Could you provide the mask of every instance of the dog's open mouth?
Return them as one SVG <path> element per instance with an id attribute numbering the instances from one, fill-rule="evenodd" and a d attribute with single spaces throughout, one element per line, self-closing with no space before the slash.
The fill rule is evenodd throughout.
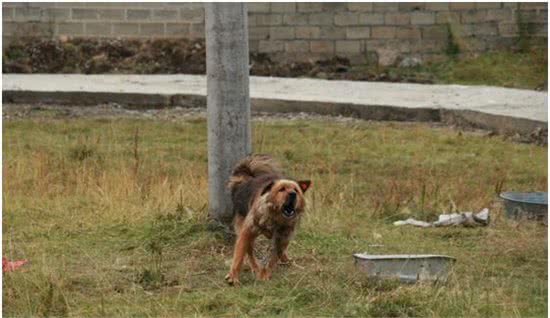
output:
<path id="1" fill-rule="evenodd" d="M 295 213 L 296 215 L 295 207 L 296 199 L 296 195 L 294 194 L 290 194 L 287 198 L 287 199 L 284 205 L 283 204 L 282 212 L 285 217 L 290 218 L 294 217 Z"/>
<path id="2" fill-rule="evenodd" d="M 295 214 L 296 213 L 293 204 L 291 205 L 284 205 L 282 211 L 283 215 L 288 218 L 292 218 Z"/>

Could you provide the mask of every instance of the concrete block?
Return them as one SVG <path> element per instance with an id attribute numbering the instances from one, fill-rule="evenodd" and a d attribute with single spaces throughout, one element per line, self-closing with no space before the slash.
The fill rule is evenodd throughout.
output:
<path id="1" fill-rule="evenodd" d="M 371 28 L 372 38 L 379 39 L 388 39 L 395 38 L 396 32 L 396 27 L 390 26 L 375 26 Z"/>
<path id="2" fill-rule="evenodd" d="M 40 20 L 42 15 L 41 10 L 41 8 L 24 6 L 25 7 L 16 7 L 15 10 L 15 15 L 14 13 L 15 20 L 36 21 Z"/>
<path id="3" fill-rule="evenodd" d="M 447 39 L 449 35 L 449 31 L 447 25 L 434 25 L 432 26 L 423 26 L 422 29 L 422 38 L 427 39 Z"/>
<path id="4" fill-rule="evenodd" d="M 165 32 L 164 24 L 162 23 L 141 23 L 140 25 L 139 34 L 143 36 L 160 37 L 164 36 Z"/>
<path id="5" fill-rule="evenodd" d="M 498 24 L 498 32 L 501 37 L 517 37 L 519 34 L 519 29 L 517 23 L 503 22 Z"/>
<path id="6" fill-rule="evenodd" d="M 416 53 L 441 53 L 446 47 L 447 43 L 446 41 L 442 41 L 438 39 L 423 39 L 419 41 L 414 41 L 409 44 L 409 48 L 411 52 Z"/>
<path id="7" fill-rule="evenodd" d="M 450 10 L 458 10 L 456 11 L 465 10 L 470 10 L 475 9 L 475 2 L 450 2 L 449 5 Z"/>
<path id="8" fill-rule="evenodd" d="M 258 51 L 262 53 L 266 53 L 283 52 L 284 50 L 284 42 L 282 41 L 274 41 L 270 40 L 266 41 L 260 40 L 259 45 Z"/>
<path id="9" fill-rule="evenodd" d="M 309 20 L 308 20 L 310 25 L 333 25 L 334 15 L 333 13 L 312 13 L 310 14 L 309 15 Z"/>
<path id="10" fill-rule="evenodd" d="M 421 11 L 425 10 L 426 4 L 427 3 L 421 2 L 402 2 L 398 4 L 399 11 L 402 12 L 406 12 Z"/>
<path id="11" fill-rule="evenodd" d="M 125 15 L 123 9 L 90 9 L 72 8 L 72 19 L 75 20 L 117 20 L 119 21 L 124 20 Z"/>
<path id="12" fill-rule="evenodd" d="M 247 18 L 248 20 L 248 26 L 251 27 L 257 26 L 257 21 L 256 16 L 250 13 L 249 13 Z"/>
<path id="13" fill-rule="evenodd" d="M 111 23 L 99 22 L 87 22 L 85 25 L 86 35 L 100 36 L 104 36 L 106 37 L 112 35 L 112 25 Z"/>
<path id="14" fill-rule="evenodd" d="M 61 23 L 57 24 L 56 34 L 59 35 L 66 35 L 70 36 L 83 35 L 84 33 L 84 23 L 71 23 L 63 22 L 65 23 Z"/>
<path id="15" fill-rule="evenodd" d="M 439 24 L 445 24 L 449 23 L 452 24 L 456 24 L 460 23 L 460 13 L 456 12 L 437 12 L 436 15 L 436 23 Z"/>
<path id="16" fill-rule="evenodd" d="M 70 13 L 71 13 L 70 9 L 58 8 L 53 7 L 44 8 L 42 12 L 42 19 L 46 21 L 65 21 L 69 19 L 70 19 Z"/>
<path id="17" fill-rule="evenodd" d="M 8 36 L 15 35 L 16 30 L 18 29 L 18 24 L 20 23 L 13 22 L 9 22 L 4 20 L 2 23 L 3 36 Z"/>
<path id="18" fill-rule="evenodd" d="M 503 5 L 499 2 L 477 2 L 476 1 L 475 6 L 477 9 L 490 9 L 501 8 L 502 6 Z"/>
<path id="19" fill-rule="evenodd" d="M 364 14 L 360 14 L 359 19 L 359 24 L 366 25 L 380 25 L 384 24 L 384 15 L 379 13 L 366 13 Z"/>
<path id="20" fill-rule="evenodd" d="M 314 12 L 321 12 L 323 8 L 322 7 L 322 3 L 308 2 L 298 2 L 297 5 L 297 11 L 300 12 L 309 12 L 307 13 Z"/>
<path id="21" fill-rule="evenodd" d="M 285 43 L 285 52 L 293 53 L 300 52 L 309 52 L 309 43 L 306 41 L 289 41 Z"/>
<path id="22" fill-rule="evenodd" d="M 327 26 L 324 26 L 320 27 L 320 39 L 330 40 L 334 40 L 345 39 L 346 35 L 346 29 L 341 27 Z"/>
<path id="23" fill-rule="evenodd" d="M 151 18 L 155 21 L 164 21 L 162 22 L 171 21 L 176 21 L 178 18 L 178 12 L 175 10 L 164 10 L 160 9 L 162 10 L 154 10 L 153 9 Z"/>
<path id="24" fill-rule="evenodd" d="M 118 36 L 134 36 L 139 35 L 139 24 L 137 23 L 113 23 L 113 35 Z"/>
<path id="25" fill-rule="evenodd" d="M 429 2 L 425 3 L 425 9 L 428 11 L 448 11 L 449 9 L 449 3 L 445 2 Z"/>
<path id="26" fill-rule="evenodd" d="M 334 43 L 333 41 L 321 40 L 318 40 L 314 41 L 310 41 L 310 51 L 313 53 L 334 53 Z"/>
<path id="27" fill-rule="evenodd" d="M 498 29 L 496 24 L 494 23 L 478 23 L 476 24 L 463 24 L 460 29 L 461 35 L 466 36 L 473 36 L 471 35 L 478 36 L 493 36 L 498 34 Z"/>
<path id="28" fill-rule="evenodd" d="M 547 10 L 548 3 L 546 2 L 520 2 L 520 9 L 541 10 Z"/>
<path id="29" fill-rule="evenodd" d="M 270 35 L 270 28 L 268 27 L 250 27 L 249 30 L 249 39 L 256 40 L 265 40 L 269 39 Z"/>
<path id="30" fill-rule="evenodd" d="M 257 40 L 250 40 L 249 38 L 249 48 L 250 52 L 258 52 L 259 48 L 259 41 Z"/>
<path id="31" fill-rule="evenodd" d="M 180 19 L 182 22 L 195 23 L 203 23 L 204 21 L 204 10 L 199 8 L 200 9 L 180 9 Z"/>
<path id="32" fill-rule="evenodd" d="M 401 13 L 389 12 L 391 13 L 386 13 L 384 17 L 385 25 L 405 25 L 410 24 L 411 20 L 411 17 L 409 13 Z"/>
<path id="33" fill-rule="evenodd" d="M 334 15 L 334 24 L 338 26 L 340 26 L 357 25 L 359 22 L 359 14 L 357 13 L 345 12 L 339 12 Z"/>
<path id="34" fill-rule="evenodd" d="M 270 28 L 270 39 L 276 40 L 285 39 L 294 39 L 295 37 L 295 31 L 294 27 L 288 27 L 284 26 L 286 27 L 274 27 Z"/>
<path id="35" fill-rule="evenodd" d="M 373 3 L 367 2 L 354 2 L 352 3 L 348 3 L 347 6 L 349 11 L 358 12 L 372 12 L 373 10 Z"/>
<path id="36" fill-rule="evenodd" d="M 194 23 L 190 25 L 190 28 L 189 37 L 193 39 L 197 38 L 198 39 L 204 39 L 205 37 L 205 27 L 203 23 Z"/>
<path id="37" fill-rule="evenodd" d="M 317 27 L 303 26 L 305 27 L 296 27 L 295 30 L 295 35 L 297 39 L 316 39 L 320 38 L 320 29 L 321 28 Z"/>
<path id="38" fill-rule="evenodd" d="M 281 25 L 282 23 L 282 15 L 275 15 L 271 14 L 267 15 L 263 14 L 261 15 L 257 15 L 256 17 L 258 26 L 270 26 Z"/>
<path id="39" fill-rule="evenodd" d="M 283 17 L 283 24 L 286 25 L 290 25 L 294 26 L 299 25 L 307 25 L 308 23 L 308 15 L 306 14 L 301 14 L 293 13 L 291 14 L 285 14 Z"/>
<path id="40" fill-rule="evenodd" d="M 328 12 L 333 12 L 331 13 L 338 12 L 346 12 L 347 10 L 347 4 L 343 2 L 322 2 L 322 7 L 323 11 Z"/>
<path id="41" fill-rule="evenodd" d="M 269 13 L 270 11 L 270 3 L 268 2 L 249 2 L 251 3 L 247 3 L 248 12 L 257 13 Z"/>
<path id="42" fill-rule="evenodd" d="M 435 17 L 434 13 L 430 12 L 412 12 L 411 15 L 411 24 L 416 25 L 421 25 L 434 24 L 435 22 Z"/>
<path id="43" fill-rule="evenodd" d="M 547 23 L 548 19 L 548 17 L 547 10 L 520 10 L 519 13 L 521 17 L 522 22 L 525 23 Z"/>
<path id="44" fill-rule="evenodd" d="M 346 30 L 346 38 L 349 39 L 363 39 L 370 38 L 370 27 L 364 26 L 360 27 L 348 27 Z"/>
<path id="45" fill-rule="evenodd" d="M 98 11 L 94 9 L 83 9 L 77 8 L 79 9 L 72 9 L 72 19 L 75 20 L 97 20 L 98 18 Z"/>
<path id="46" fill-rule="evenodd" d="M 139 9 L 128 9 L 127 12 L 127 20 L 131 21 L 138 20 L 147 20 L 151 19 L 151 10 Z"/>
<path id="47" fill-rule="evenodd" d="M 3 36 L 8 35 L 8 34 L 16 37 L 41 36 L 46 37 L 50 37 L 54 35 L 55 31 L 55 25 L 51 23 L 41 22 L 3 22 Z"/>
<path id="48" fill-rule="evenodd" d="M 336 41 L 336 44 L 335 49 L 336 53 L 360 53 L 361 51 L 361 41 Z"/>
<path id="49" fill-rule="evenodd" d="M 101 9 L 97 10 L 97 16 L 99 20 L 103 20 L 118 21 L 124 20 L 125 14 L 124 10 L 122 9 Z M 74 15 L 73 18 L 74 20 Z"/>
<path id="50" fill-rule="evenodd" d="M 512 10 L 508 8 L 504 8 L 500 9 L 489 9 L 487 12 L 486 21 L 508 21 L 512 22 L 514 17 L 512 13 Z"/>
<path id="51" fill-rule="evenodd" d="M 292 13 L 296 12 L 296 3 L 294 2 L 272 2 L 271 5 L 271 12 L 276 13 Z"/>
<path id="52" fill-rule="evenodd" d="M 502 7 L 505 8 L 518 9 L 520 7 L 520 3 L 518 2 L 505 2 L 501 3 Z"/>
<path id="53" fill-rule="evenodd" d="M 373 3 L 373 11 L 376 12 L 384 13 L 391 12 L 398 12 L 399 10 L 399 4 L 396 2 L 377 2 Z"/>
<path id="54" fill-rule="evenodd" d="M 484 22 L 486 18 L 487 14 L 487 10 L 468 10 L 470 11 L 465 11 L 461 12 L 461 22 L 464 23 L 475 23 Z"/>
<path id="55" fill-rule="evenodd" d="M 395 37 L 399 39 L 420 39 L 422 35 L 421 32 L 420 28 L 416 26 L 411 26 L 405 27 L 401 26 L 396 28 L 396 32 Z"/>
<path id="56" fill-rule="evenodd" d="M 184 37 L 189 35 L 190 31 L 190 25 L 186 23 L 167 23 L 166 26 L 165 34 L 166 36 L 179 37 Z"/>
<path id="57" fill-rule="evenodd" d="M 14 8 L 11 8 L 3 6 L 2 9 L 3 14 L 2 17 L 3 21 L 9 21 L 13 20 L 14 16 Z"/>

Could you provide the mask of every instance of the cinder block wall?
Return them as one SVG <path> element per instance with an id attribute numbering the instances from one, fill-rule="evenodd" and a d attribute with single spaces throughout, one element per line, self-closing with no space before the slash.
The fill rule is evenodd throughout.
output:
<path id="1" fill-rule="evenodd" d="M 517 43 L 519 38 L 547 37 L 547 3 L 366 3 L 248 3 L 250 51 L 269 54 L 274 60 L 299 61 L 342 56 L 350 58 L 354 63 L 374 61 L 384 64 L 391 64 L 407 56 L 413 56 L 425 60 L 433 60 L 444 56 L 450 47 L 458 47 L 461 52 L 476 52 L 509 47 Z M 158 3 L 3 3 L 3 37 L 6 42 L 18 37 L 37 36 L 47 38 L 68 37 L 121 38 L 204 38 L 204 12 L 202 3 Z"/>

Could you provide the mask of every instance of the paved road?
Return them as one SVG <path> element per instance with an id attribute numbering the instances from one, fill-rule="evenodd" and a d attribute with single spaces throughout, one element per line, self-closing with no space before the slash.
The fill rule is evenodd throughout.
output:
<path id="1" fill-rule="evenodd" d="M 277 78 L 269 77 L 251 77 L 251 86 L 250 91 L 252 99 L 300 102 L 316 102 L 334 104 L 350 104 L 368 107 L 383 106 L 413 109 L 427 108 L 431 109 L 464 110 L 548 123 L 548 109 L 547 92 L 482 86 L 441 85 L 345 81 L 335 81 L 312 79 Z M 73 92 L 129 94 L 141 94 L 206 96 L 206 77 L 202 75 L 110 75 L 6 74 L 2 75 L 4 92 Z"/>

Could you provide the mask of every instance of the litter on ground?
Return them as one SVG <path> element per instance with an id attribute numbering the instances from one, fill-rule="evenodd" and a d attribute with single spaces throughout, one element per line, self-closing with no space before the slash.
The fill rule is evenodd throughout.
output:
<path id="1" fill-rule="evenodd" d="M 484 226 L 489 224 L 489 208 L 484 208 L 479 212 L 475 214 L 472 212 L 466 212 L 447 214 L 440 214 L 438 220 L 433 222 L 428 222 L 417 220 L 413 218 L 409 218 L 405 220 L 395 221 L 397 222 L 392 223 L 397 226 L 406 225 L 410 225 L 422 227 L 438 227 L 455 226 L 462 225 L 467 227 Z"/>
<path id="2" fill-rule="evenodd" d="M 27 260 L 9 261 L 4 257 L 2 257 L 2 271 L 5 272 L 12 271 L 22 266 L 28 262 Z"/>

